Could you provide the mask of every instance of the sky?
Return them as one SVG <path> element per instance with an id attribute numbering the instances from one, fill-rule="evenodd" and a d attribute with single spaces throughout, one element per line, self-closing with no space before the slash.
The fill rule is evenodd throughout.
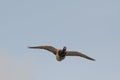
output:
<path id="1" fill-rule="evenodd" d="M 0 3 L 0 80 L 120 80 L 120 57 L 119 59 L 120 53 L 120 0 L 1 0 Z M 37 46 L 39 45 L 50 45 L 55 47 L 61 50 L 65 45 L 67 48 L 67 50 L 74 50 L 79 51 L 91 57 L 96 59 L 96 61 L 92 61 L 79 57 L 67 57 L 61 62 L 56 61 L 55 56 L 49 52 L 44 50 L 34 50 L 28 49 L 28 46 Z"/>

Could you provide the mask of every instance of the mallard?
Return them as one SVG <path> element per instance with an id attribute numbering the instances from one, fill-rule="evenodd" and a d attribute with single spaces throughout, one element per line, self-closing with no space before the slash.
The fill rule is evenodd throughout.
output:
<path id="1" fill-rule="evenodd" d="M 80 52 L 74 51 L 66 51 L 67 48 L 64 46 L 63 49 L 56 49 L 55 47 L 51 46 L 33 46 L 35 47 L 30 47 L 28 48 L 35 49 L 44 49 L 49 51 L 53 53 L 56 57 L 57 61 L 61 61 L 67 56 L 79 56 L 85 58 L 89 60 L 95 61 L 96 60 Z"/>

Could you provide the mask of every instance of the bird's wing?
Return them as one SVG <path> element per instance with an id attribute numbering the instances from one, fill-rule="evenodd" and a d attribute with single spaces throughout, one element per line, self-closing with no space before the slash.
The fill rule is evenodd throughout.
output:
<path id="1" fill-rule="evenodd" d="M 49 51 L 55 54 L 56 56 L 57 49 L 51 46 L 33 46 L 35 47 L 30 47 L 28 48 L 37 49 L 44 49 Z"/>
<path id="2" fill-rule="evenodd" d="M 80 52 L 74 51 L 67 51 L 66 54 L 66 56 L 78 56 L 91 60 L 95 61 L 96 60 Z"/>

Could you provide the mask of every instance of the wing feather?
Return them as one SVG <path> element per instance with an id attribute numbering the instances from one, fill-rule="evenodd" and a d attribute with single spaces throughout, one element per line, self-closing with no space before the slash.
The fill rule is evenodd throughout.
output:
<path id="1" fill-rule="evenodd" d="M 51 46 L 35 46 L 33 47 L 29 47 L 27 48 L 36 49 L 44 49 L 49 51 L 55 54 L 56 56 L 57 49 L 55 47 Z"/>
<path id="2" fill-rule="evenodd" d="M 80 52 L 74 51 L 67 51 L 66 54 L 66 56 L 78 56 L 91 60 L 95 61 L 96 60 Z"/>

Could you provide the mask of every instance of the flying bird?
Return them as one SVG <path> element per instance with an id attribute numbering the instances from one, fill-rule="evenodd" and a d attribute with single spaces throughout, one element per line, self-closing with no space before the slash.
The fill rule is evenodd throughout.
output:
<path id="1" fill-rule="evenodd" d="M 56 49 L 55 47 L 51 46 L 35 46 L 33 47 L 28 47 L 31 49 L 44 49 L 49 51 L 53 53 L 56 57 L 57 61 L 63 61 L 61 60 L 65 59 L 66 56 L 79 56 L 85 58 L 89 60 L 95 61 L 96 60 L 80 52 L 76 51 L 66 51 L 67 48 L 64 46 L 63 49 Z"/>

